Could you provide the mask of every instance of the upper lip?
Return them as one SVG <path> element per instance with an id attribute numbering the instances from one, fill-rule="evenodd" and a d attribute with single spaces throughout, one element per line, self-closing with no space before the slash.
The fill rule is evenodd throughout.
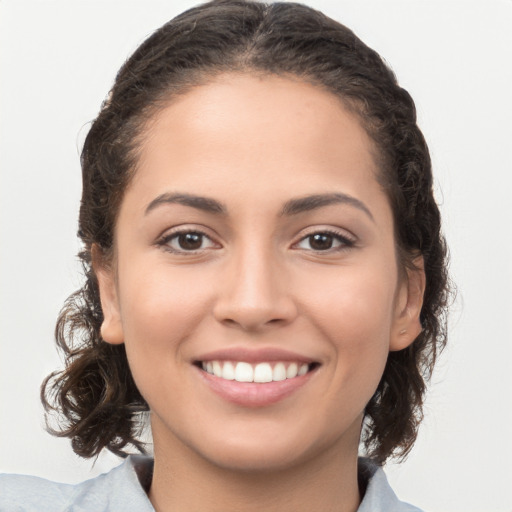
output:
<path id="1" fill-rule="evenodd" d="M 243 347 L 220 349 L 202 354 L 195 358 L 195 361 L 205 362 L 217 360 L 222 361 L 240 361 L 252 363 L 278 361 L 287 362 L 287 361 L 305 363 L 309 364 L 317 361 L 309 357 L 294 352 L 272 347 L 264 348 L 251 349 Z"/>

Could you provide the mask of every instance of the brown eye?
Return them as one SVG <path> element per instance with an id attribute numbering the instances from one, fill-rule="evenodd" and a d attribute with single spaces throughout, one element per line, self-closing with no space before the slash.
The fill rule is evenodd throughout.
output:
<path id="1" fill-rule="evenodd" d="M 328 234 L 321 233 L 317 233 L 308 237 L 309 239 L 309 244 L 311 249 L 321 251 L 331 249 L 333 245 L 334 238 L 332 235 Z"/>
<path id="2" fill-rule="evenodd" d="M 160 245 L 167 247 L 171 252 L 178 253 L 183 253 L 199 251 L 214 248 L 217 246 L 208 236 L 203 233 L 195 231 L 183 231 L 168 235 L 161 240 Z"/>
<path id="3" fill-rule="evenodd" d="M 337 233 L 325 232 L 320 231 L 306 236 L 299 241 L 294 247 L 300 249 L 308 251 L 317 252 L 337 251 L 354 247 L 355 241 L 343 235 Z"/>
<path id="4" fill-rule="evenodd" d="M 203 235 L 199 233 L 192 232 L 186 233 L 179 234 L 177 238 L 177 242 L 180 248 L 181 249 L 189 251 L 193 250 L 197 250 L 201 248 L 203 241 Z"/>

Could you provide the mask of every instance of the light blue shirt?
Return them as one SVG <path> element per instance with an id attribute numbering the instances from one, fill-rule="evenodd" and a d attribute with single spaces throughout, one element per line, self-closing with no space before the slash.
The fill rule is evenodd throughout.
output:
<path id="1" fill-rule="evenodd" d="M 131 455 L 119 466 L 100 476 L 75 485 L 52 482 L 41 478 L 21 475 L 0 475 L 0 512 L 155 512 L 147 494 L 151 480 L 153 467 L 152 458 Z M 382 469 L 366 459 L 360 459 L 360 480 L 367 483 L 366 491 L 358 512 L 422 512 L 417 508 L 400 501 L 392 490 Z"/>

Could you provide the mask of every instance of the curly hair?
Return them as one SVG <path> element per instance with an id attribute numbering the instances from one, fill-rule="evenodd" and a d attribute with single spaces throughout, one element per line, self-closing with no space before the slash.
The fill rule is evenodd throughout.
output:
<path id="1" fill-rule="evenodd" d="M 346 27 L 315 10 L 300 4 L 282 3 L 267 4 L 240 0 L 216 0 L 190 9 L 167 23 L 151 35 L 122 66 L 110 93 L 86 138 L 81 156 L 83 187 L 78 234 L 84 245 L 79 255 L 85 272 L 85 285 L 66 300 L 56 325 L 56 340 L 66 359 L 66 370 L 48 375 L 42 386 L 41 395 L 46 411 L 60 414 L 60 426 L 52 431 L 55 435 L 71 437 L 74 452 L 85 457 L 95 456 L 104 448 L 123 456 L 130 444 L 143 451 L 140 439 L 140 417 L 148 408 L 131 375 L 123 345 L 111 345 L 102 340 L 100 329 L 103 320 L 97 280 L 91 265 L 91 248 L 96 244 L 107 257 L 111 253 L 115 223 L 124 192 L 136 170 L 138 153 L 147 123 L 152 116 L 176 97 L 224 72 L 261 73 L 293 76 L 327 90 L 338 97 L 359 119 L 378 149 L 379 181 L 388 195 L 393 212 L 398 252 L 403 268 L 412 267 L 415 257 L 423 255 L 426 286 L 421 314 L 422 332 L 407 349 L 390 353 L 378 388 L 366 407 L 362 438 L 366 454 L 382 464 L 390 457 L 405 458 L 416 438 L 426 388 L 437 356 L 446 343 L 446 312 L 450 291 L 447 270 L 447 250 L 440 228 L 440 214 L 433 196 L 431 163 L 427 146 L 416 121 L 415 105 L 409 94 L 398 85 L 395 75 L 378 54 L 367 46 Z"/>

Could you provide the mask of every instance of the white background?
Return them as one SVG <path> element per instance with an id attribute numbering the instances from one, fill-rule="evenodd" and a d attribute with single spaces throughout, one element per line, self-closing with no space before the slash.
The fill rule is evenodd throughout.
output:
<path id="1" fill-rule="evenodd" d="M 385 57 L 416 101 L 421 125 L 431 148 L 436 175 L 436 190 L 452 255 L 452 274 L 460 292 L 451 317 L 450 344 L 433 378 L 423 427 L 415 449 L 403 466 L 388 466 L 389 479 L 400 497 L 430 511 L 511 512 L 512 508 L 512 263 L 512 157 L 512 4 L 510 0 L 453 1 L 441 0 L 312 1 L 308 2 L 352 28 L 361 38 Z M 119 462 L 111 455 L 100 457 L 91 471 L 92 462 L 77 459 L 66 440 L 53 438 L 44 432 L 38 388 L 43 377 L 61 364 L 53 346 L 53 325 L 64 298 L 81 284 L 75 256 L 79 246 L 75 236 L 80 192 L 79 150 L 89 123 L 95 116 L 122 62 L 152 30 L 194 3 L 188 1 L 0 0 L 0 168 L 0 471 L 34 474 L 57 480 L 75 482 L 104 471 Z"/>

